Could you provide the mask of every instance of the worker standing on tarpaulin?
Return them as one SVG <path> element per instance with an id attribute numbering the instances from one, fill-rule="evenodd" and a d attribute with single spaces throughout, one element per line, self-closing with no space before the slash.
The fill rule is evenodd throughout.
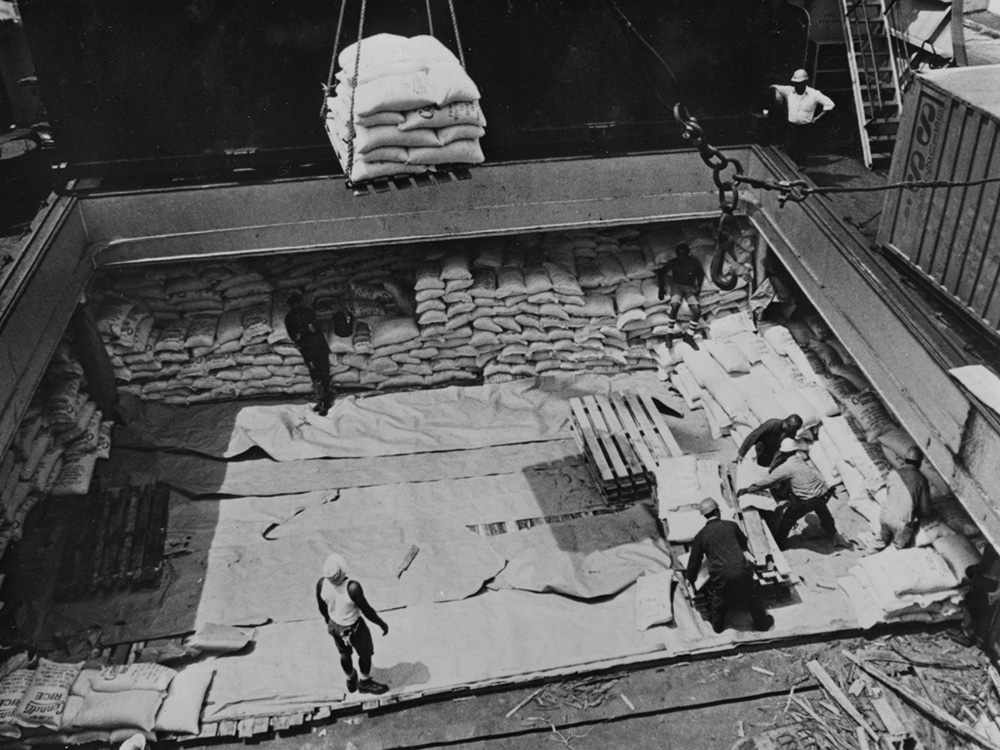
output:
<path id="1" fill-rule="evenodd" d="M 658 297 L 662 302 L 666 297 L 666 280 L 670 278 L 672 291 L 667 312 L 669 320 L 669 329 L 671 336 L 678 333 L 678 316 L 682 303 L 687 304 L 691 314 L 690 327 L 684 336 L 691 337 L 691 331 L 697 326 L 701 316 L 699 297 L 705 277 L 704 269 L 699 261 L 690 255 L 690 246 L 685 243 L 679 243 L 675 250 L 676 257 L 668 261 L 657 270 Z"/>
<path id="2" fill-rule="evenodd" d="M 821 92 L 807 85 L 808 75 L 804 69 L 797 69 L 791 77 L 791 85 L 771 85 L 777 102 L 785 101 L 787 105 L 786 151 L 800 168 L 805 166 L 814 131 L 813 125 L 824 115 L 834 108 L 834 102 Z"/>
<path id="3" fill-rule="evenodd" d="M 285 327 L 291 341 L 298 347 L 308 369 L 317 397 L 317 403 L 314 409 L 320 416 L 325 416 L 334 402 L 331 388 L 330 353 L 329 345 L 313 310 L 305 305 L 302 295 L 295 292 L 287 298 L 291 309 L 285 319 Z"/>
<path id="4" fill-rule="evenodd" d="M 734 521 L 722 520 L 718 506 L 712 498 L 706 498 L 699 504 L 699 510 L 706 519 L 706 524 L 696 535 L 692 544 L 686 575 L 693 587 L 704 559 L 709 565 L 709 578 L 705 586 L 708 599 L 709 620 L 716 634 L 724 630 L 727 615 L 731 608 L 744 608 L 748 610 L 756 630 L 761 631 L 769 630 L 774 625 L 774 618 L 767 613 L 759 597 L 756 584 L 749 563 L 744 554 L 748 547 L 748 540 L 738 525 Z"/>
<path id="5" fill-rule="evenodd" d="M 331 553 L 324 564 L 322 574 L 316 585 L 317 604 L 340 655 L 340 662 L 347 679 L 347 688 L 350 693 L 358 691 L 373 694 L 381 694 L 388 691 L 388 686 L 373 679 L 371 673 L 374 645 L 365 618 L 380 627 L 384 637 L 388 632 L 388 626 L 368 602 L 360 583 L 348 578 L 345 559 L 337 553 Z M 353 657 L 354 650 L 358 655 L 358 671 L 354 670 Z"/>

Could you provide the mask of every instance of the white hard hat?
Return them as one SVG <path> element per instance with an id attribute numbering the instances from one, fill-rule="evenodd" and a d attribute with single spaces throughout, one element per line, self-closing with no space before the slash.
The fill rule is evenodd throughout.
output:
<path id="1" fill-rule="evenodd" d="M 323 577 L 338 580 L 346 574 L 346 570 L 347 564 L 345 558 L 341 555 L 337 553 L 331 553 L 324 562 L 322 573 Z"/>
<path id="2" fill-rule="evenodd" d="M 800 82 L 804 82 L 808 81 L 808 75 L 805 69 L 796 69 L 793 73 L 790 80 L 794 83 Z"/>
<path id="3" fill-rule="evenodd" d="M 781 442 L 779 450 L 783 453 L 792 453 L 801 450 L 805 450 L 806 448 L 804 444 L 791 438 L 784 438 Z"/>

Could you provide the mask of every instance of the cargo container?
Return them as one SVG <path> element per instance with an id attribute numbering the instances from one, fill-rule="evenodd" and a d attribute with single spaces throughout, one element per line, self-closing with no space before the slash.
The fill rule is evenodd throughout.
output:
<path id="1" fill-rule="evenodd" d="M 1000 65 L 931 71 L 918 77 L 916 85 L 907 95 L 889 180 L 893 182 L 939 181 L 969 184 L 928 188 L 912 187 L 887 193 L 878 231 L 878 242 L 908 260 L 915 268 L 993 331 L 1000 325 L 1000 180 Z M 974 184 L 991 178 L 993 182 Z"/>

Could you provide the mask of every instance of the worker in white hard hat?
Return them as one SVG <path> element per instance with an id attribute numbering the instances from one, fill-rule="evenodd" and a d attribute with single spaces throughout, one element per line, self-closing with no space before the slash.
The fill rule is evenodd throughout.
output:
<path id="1" fill-rule="evenodd" d="M 389 687 L 372 679 L 371 672 L 374 648 L 371 634 L 365 619 L 380 627 L 384 637 L 388 632 L 388 626 L 368 602 L 360 583 L 348 577 L 346 560 L 339 554 L 332 552 L 325 561 L 321 576 L 316 585 L 316 596 L 319 609 L 327 624 L 328 631 L 334 640 L 340 656 L 340 662 L 346 676 L 348 692 L 353 693 L 359 691 L 372 694 L 383 694 Z M 353 654 L 356 650 L 358 657 L 358 671 L 354 670 Z"/>
<path id="2" fill-rule="evenodd" d="M 787 482 L 792 496 L 782 509 L 781 517 L 774 532 L 774 537 L 779 549 L 784 549 L 791 531 L 798 521 L 810 513 L 815 513 L 825 534 L 833 539 L 835 545 L 851 547 L 838 533 L 835 521 L 828 507 L 828 503 L 834 494 L 834 488 L 829 487 L 820 472 L 808 458 L 808 444 L 791 438 L 783 438 L 779 448 L 780 452 L 787 455 L 784 461 L 770 470 L 767 477 L 737 492 L 737 496 L 749 493 L 755 493 Z"/>
<path id="3" fill-rule="evenodd" d="M 692 543 L 686 575 L 693 587 L 703 562 L 707 561 L 709 577 L 704 589 L 708 599 L 708 620 L 717 634 L 724 629 L 728 613 L 733 609 L 748 609 L 755 629 L 759 631 L 769 630 L 775 621 L 766 611 L 759 597 L 757 586 L 749 563 L 744 553 L 748 548 L 747 538 L 737 523 L 729 520 L 722 520 L 718 505 L 712 498 L 705 498 L 700 503 L 699 510 L 706 519 L 705 525 L 696 535 Z"/>
<path id="4" fill-rule="evenodd" d="M 835 108 L 834 102 L 820 91 L 807 85 L 809 78 L 805 69 L 798 69 L 792 74 L 791 85 L 771 85 L 776 101 L 787 103 L 786 151 L 799 167 L 805 166 L 813 135 L 813 125 L 823 116 Z"/>
<path id="5" fill-rule="evenodd" d="M 929 517 L 932 512 L 928 479 L 920 470 L 924 456 L 917 446 L 913 445 L 908 448 L 903 458 L 903 465 L 888 475 L 886 499 L 880 511 L 880 536 L 875 545 L 877 550 L 884 549 L 890 544 L 899 549 L 905 548 L 911 543 L 921 521 Z"/>

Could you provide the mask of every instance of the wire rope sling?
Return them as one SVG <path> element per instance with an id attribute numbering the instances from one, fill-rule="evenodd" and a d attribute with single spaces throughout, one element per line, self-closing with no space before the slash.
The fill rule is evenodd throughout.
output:
<path id="1" fill-rule="evenodd" d="M 372 181 L 446 171 L 484 162 L 480 141 L 485 132 L 486 121 L 479 104 L 480 92 L 467 73 L 453 0 L 448 0 L 458 57 L 434 36 L 430 0 L 426 0 L 429 34 L 410 37 L 381 33 L 365 37 L 366 0 L 361 0 L 356 43 L 339 50 L 347 0 L 341 0 L 333 51 L 321 115 L 349 187 L 356 188 Z"/>

